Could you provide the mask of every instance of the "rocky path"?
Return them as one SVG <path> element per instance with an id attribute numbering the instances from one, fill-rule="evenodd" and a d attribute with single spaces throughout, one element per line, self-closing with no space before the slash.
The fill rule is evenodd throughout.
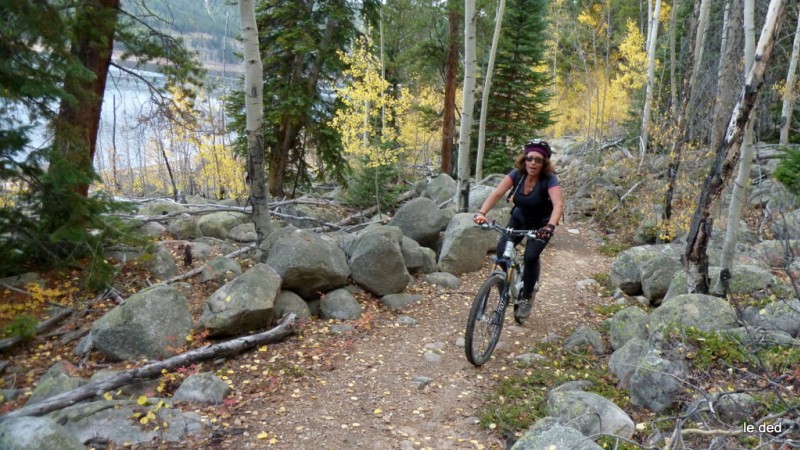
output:
<path id="1" fill-rule="evenodd" d="M 578 288 L 578 282 L 598 273 L 607 273 L 611 259 L 599 254 L 587 228 L 573 224 L 561 226 L 544 255 L 542 286 L 530 319 L 523 327 L 516 326 L 509 314 L 494 358 L 481 368 L 472 367 L 464 357 L 463 332 L 472 297 L 490 269 L 489 258 L 481 271 L 462 276 L 462 286 L 456 290 L 444 290 L 419 282 L 411 290 L 423 294 L 423 300 L 398 313 L 371 302 L 352 331 L 341 331 L 337 322 L 314 321 L 306 325 L 301 335 L 226 363 L 217 370 L 229 376 L 238 400 L 222 408 L 200 411 L 214 430 L 213 437 L 186 445 L 227 449 L 244 448 L 307 449 L 505 449 L 502 433 L 478 424 L 484 404 L 502 377 L 536 368 L 518 369 L 513 359 L 549 334 L 564 336 L 582 323 L 596 323 L 601 317 L 593 311 L 599 301 L 595 290 Z"/>

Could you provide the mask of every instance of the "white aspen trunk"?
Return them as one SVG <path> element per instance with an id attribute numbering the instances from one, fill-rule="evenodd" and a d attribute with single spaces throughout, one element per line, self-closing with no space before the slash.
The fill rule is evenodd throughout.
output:
<path id="1" fill-rule="evenodd" d="M 661 0 L 656 0 L 654 10 L 650 16 L 651 18 L 649 28 L 650 31 L 648 39 L 648 73 L 646 89 L 646 96 L 644 105 L 640 141 L 641 139 L 641 145 L 640 158 L 641 156 L 640 167 L 647 149 L 648 133 L 648 127 L 651 111 L 651 106 L 654 89 L 655 61 L 656 46 L 658 27 L 658 18 L 660 14 L 661 4 Z"/>
<path id="2" fill-rule="evenodd" d="M 476 160 L 476 174 L 475 179 L 478 181 L 482 179 L 482 169 L 485 146 L 485 134 L 488 109 L 489 96 L 494 66 L 501 29 L 505 6 L 505 0 L 500 0 L 497 7 L 495 28 L 488 62 L 486 71 L 481 103 L 481 114 L 479 122 L 479 131 L 478 146 Z"/>
<path id="3" fill-rule="evenodd" d="M 270 215 L 268 207 L 269 195 L 266 186 L 266 180 L 264 163 L 265 155 L 263 141 L 263 69 L 260 53 L 257 26 L 253 0 L 239 0 L 239 6 L 241 21 L 241 32 L 243 44 L 243 57 L 245 66 L 244 89 L 246 120 L 246 131 L 248 146 L 248 169 L 250 180 L 250 195 L 253 206 L 253 222 L 255 226 L 257 237 L 257 245 L 261 244 L 271 230 Z"/>
<path id="4" fill-rule="evenodd" d="M 759 40 L 753 65 L 746 78 L 744 88 L 730 119 L 725 139 L 716 150 L 716 156 L 710 172 L 704 183 L 692 221 L 687 239 L 687 246 L 683 259 L 687 275 L 687 285 L 689 293 L 708 293 L 708 256 L 706 250 L 713 229 L 714 213 L 718 208 L 722 191 L 740 157 L 741 141 L 749 119 L 764 83 L 764 75 L 778 32 L 780 22 L 783 20 L 783 0 L 771 0 L 764 26 Z"/>
<path id="5" fill-rule="evenodd" d="M 726 284 L 730 277 L 732 269 L 736 242 L 741 214 L 745 199 L 747 185 L 749 181 L 754 151 L 753 140 L 753 121 L 751 117 L 746 125 L 739 162 L 737 175 L 733 184 L 730 204 L 728 210 L 726 234 L 723 242 L 721 260 L 720 265 L 722 269 L 712 292 L 727 294 L 728 287 Z M 754 63 L 755 47 L 754 1 L 750 0 L 744 0 L 745 74 L 749 73 Z"/>
<path id="6" fill-rule="evenodd" d="M 671 10 L 669 43 L 670 47 L 670 74 L 671 114 L 673 122 L 677 122 L 678 106 L 677 88 L 676 69 L 676 37 L 677 11 L 681 0 L 675 0 Z"/>
<path id="7" fill-rule="evenodd" d="M 475 0 L 465 0 L 465 36 L 463 102 L 460 127 L 459 141 L 457 187 L 455 200 L 458 212 L 466 212 L 468 208 L 468 199 L 470 187 L 470 135 L 473 119 L 476 61 L 476 17 Z"/>
<path id="8" fill-rule="evenodd" d="M 796 77 L 796 71 L 798 60 L 798 54 L 800 54 L 800 13 L 798 13 L 798 22 L 794 38 L 790 63 L 787 75 L 786 87 L 783 98 L 783 102 L 781 118 L 782 122 L 780 133 L 780 138 L 779 143 L 782 145 L 787 145 L 789 136 L 794 100 L 794 88 Z"/>

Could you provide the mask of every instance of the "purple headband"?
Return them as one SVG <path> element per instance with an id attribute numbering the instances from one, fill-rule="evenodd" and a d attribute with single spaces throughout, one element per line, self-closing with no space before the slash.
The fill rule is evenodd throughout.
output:
<path id="1" fill-rule="evenodd" d="M 540 154 L 545 158 L 549 158 L 549 153 L 545 148 L 538 146 L 531 146 L 525 148 L 524 153 L 526 156 L 531 152 L 536 152 Z"/>

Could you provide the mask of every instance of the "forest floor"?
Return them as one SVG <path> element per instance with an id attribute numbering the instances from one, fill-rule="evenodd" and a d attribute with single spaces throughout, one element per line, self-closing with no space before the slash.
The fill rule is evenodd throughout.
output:
<path id="1" fill-rule="evenodd" d="M 546 336 L 555 335 L 565 338 L 580 325 L 597 325 L 607 317 L 598 311 L 614 299 L 601 296 L 594 290 L 578 288 L 577 282 L 608 272 L 612 258 L 601 254 L 588 225 L 572 223 L 561 226 L 543 254 L 542 286 L 528 321 L 519 327 L 508 313 L 500 342 L 490 362 L 477 369 L 466 360 L 463 345 L 464 327 L 474 294 L 491 269 L 489 255 L 482 270 L 460 276 L 463 284 L 456 290 L 445 290 L 418 280 L 407 291 L 423 295 L 423 299 L 399 312 L 390 310 L 368 294 L 358 294 L 365 311 L 359 320 L 346 322 L 311 320 L 300 324 L 298 334 L 287 339 L 229 359 L 203 363 L 162 377 L 161 384 L 167 394 L 189 373 L 213 371 L 232 386 L 232 393 L 222 406 L 176 405 L 184 411 L 198 411 L 209 432 L 177 444 L 154 443 L 152 448 L 279 449 L 506 449 L 508 434 L 482 419 L 482 413 L 502 380 L 534 370 L 546 370 L 550 367 L 520 367 L 514 357 L 528 352 Z M 8 358 L 12 367 L 23 368 L 14 373 L 13 387 L 30 387 L 54 360 L 65 359 L 78 363 L 72 352 L 75 343 L 59 344 L 58 338 L 44 341 L 39 338 L 16 349 Z M 81 374 L 88 377 L 97 368 L 126 369 L 131 363 L 109 363 L 94 353 L 81 363 Z M 217 288 L 212 283 L 184 287 L 197 316 L 203 300 Z M 95 304 L 72 328 L 84 329 L 114 304 L 112 300 Z M 2 405 L 5 411 L 20 407 L 24 399 Z M 337 331 L 341 323 L 354 326 L 351 331 Z M 69 288 L 55 284 L 54 290 L 63 295 Z M 135 281 L 138 273 L 133 267 L 126 275 Z M 130 292 L 135 291 L 140 280 L 131 282 Z M 11 381 L 8 374 L 2 380 L 6 389 Z M 405 317 L 413 318 L 416 324 L 405 324 Z"/>

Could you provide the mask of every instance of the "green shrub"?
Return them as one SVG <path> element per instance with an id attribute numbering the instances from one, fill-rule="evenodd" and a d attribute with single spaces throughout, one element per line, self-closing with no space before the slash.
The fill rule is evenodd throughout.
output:
<path id="1" fill-rule="evenodd" d="M 27 314 L 22 314 L 17 316 L 7 325 L 2 330 L 3 337 L 14 337 L 18 336 L 27 339 L 33 337 L 36 333 L 36 329 L 39 322 L 35 317 Z"/>
<path id="2" fill-rule="evenodd" d="M 788 190 L 795 195 L 800 195 L 800 149 L 796 148 L 785 148 L 781 150 L 785 153 L 780 158 L 780 162 L 774 171 L 773 176 L 780 182 L 785 185 Z"/>
<path id="3" fill-rule="evenodd" d="M 396 165 L 368 166 L 364 160 L 361 167 L 354 170 L 353 177 L 348 185 L 344 198 L 345 202 L 352 206 L 360 208 L 365 208 L 377 205 L 381 212 L 385 212 L 388 208 L 396 202 L 402 188 L 398 183 L 400 179 L 400 173 Z"/>

